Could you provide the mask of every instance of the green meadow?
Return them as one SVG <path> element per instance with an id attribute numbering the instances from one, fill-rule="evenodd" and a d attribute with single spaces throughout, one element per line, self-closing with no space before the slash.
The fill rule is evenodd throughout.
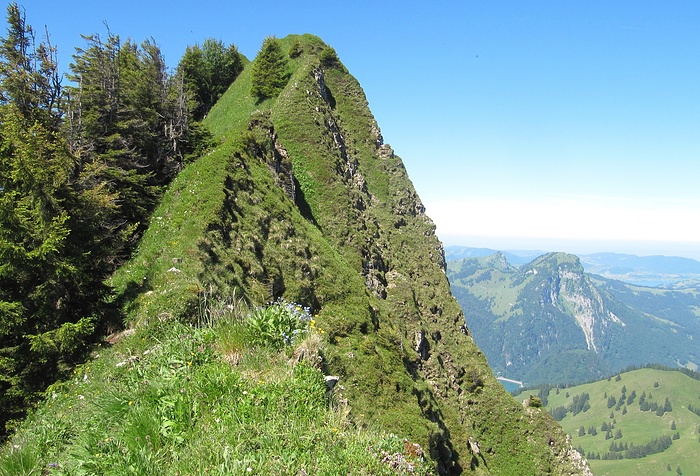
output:
<path id="1" fill-rule="evenodd" d="M 559 423 L 571 437 L 572 444 L 586 455 L 593 471 L 600 476 L 620 476 L 624 475 L 653 476 L 668 474 L 700 475 L 698 460 L 700 453 L 700 415 L 696 414 L 700 405 L 700 382 L 680 372 L 652 369 L 640 369 L 621 374 L 617 377 L 567 388 L 551 389 L 545 399 L 547 409 L 556 416 L 557 412 L 561 415 L 564 409 L 569 409 Z M 671 437 L 671 445 L 663 451 L 636 458 L 626 458 L 626 451 L 611 452 L 611 448 L 621 448 L 642 447 L 659 438 Z M 516 399 L 521 401 L 539 394 L 539 389 L 523 391 Z M 640 400 L 643 394 L 645 402 L 653 409 L 642 411 Z M 623 459 L 602 459 L 613 454 Z M 666 405 L 667 400 L 672 411 L 661 411 Z M 591 408 L 581 404 L 586 399 Z"/>

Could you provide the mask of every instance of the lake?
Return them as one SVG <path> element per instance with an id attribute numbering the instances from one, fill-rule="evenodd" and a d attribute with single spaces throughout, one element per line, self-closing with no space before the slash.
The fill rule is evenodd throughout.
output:
<path id="1" fill-rule="evenodd" d="M 497 380 L 503 385 L 506 390 L 507 391 L 512 393 L 522 387 L 522 382 L 520 382 L 508 379 L 505 379 L 501 377 L 497 377 Z"/>

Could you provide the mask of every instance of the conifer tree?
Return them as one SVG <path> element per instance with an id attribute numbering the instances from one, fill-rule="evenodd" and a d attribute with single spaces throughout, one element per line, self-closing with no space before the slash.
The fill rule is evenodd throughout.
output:
<path id="1" fill-rule="evenodd" d="M 74 205 L 78 203 L 71 186 L 76 164 L 60 134 L 61 116 L 61 91 L 54 50 L 49 44 L 35 44 L 33 29 L 26 24 L 24 13 L 14 2 L 7 7 L 8 34 L 0 40 L 0 221 L 0 403 L 3 410 L 0 419 L 0 437 L 10 421 L 21 416 L 27 405 L 79 355 L 99 324 L 93 298 L 105 289 L 100 280 L 94 281 L 94 265 L 84 258 L 90 253 L 81 247 L 91 243 L 76 243 L 72 230 L 76 226 Z M 93 193 L 94 199 L 105 200 L 97 193 Z"/>
<path id="2" fill-rule="evenodd" d="M 287 62 L 280 45 L 279 40 L 274 37 L 266 37 L 252 67 L 252 88 L 251 93 L 261 101 L 268 98 L 273 98 L 277 96 L 287 83 L 289 76 L 287 70 Z"/>
<path id="3" fill-rule="evenodd" d="M 131 42 L 122 43 L 117 35 L 109 33 L 104 41 L 99 35 L 85 36 L 86 48 L 77 48 L 69 77 L 77 86 L 67 88 L 70 99 L 68 121 L 66 128 L 72 150 L 79 160 L 79 175 L 105 185 L 107 192 L 114 195 L 119 207 L 116 220 L 108 225 L 126 239 L 128 243 L 113 242 L 116 262 L 128 255 L 129 247 L 146 226 L 149 215 L 159 199 L 163 185 L 167 185 L 181 168 L 186 156 L 199 148 L 205 136 L 191 128 L 191 111 L 185 98 L 186 92 L 181 78 L 169 76 L 159 48 L 152 40 L 143 42 L 140 47 Z"/>
<path id="4" fill-rule="evenodd" d="M 194 101 L 193 110 L 193 116 L 195 120 L 201 120 L 241 72 L 243 68 L 242 58 L 235 45 L 224 46 L 223 42 L 209 38 L 201 45 L 188 46 L 178 66 L 178 74 L 181 75 L 188 91 Z"/>

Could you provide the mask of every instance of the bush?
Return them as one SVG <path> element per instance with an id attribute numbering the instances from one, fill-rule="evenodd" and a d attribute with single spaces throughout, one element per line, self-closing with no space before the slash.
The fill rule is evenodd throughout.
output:
<path id="1" fill-rule="evenodd" d="M 335 50 L 330 47 L 326 47 L 321 51 L 320 56 L 320 60 L 322 65 L 328 67 L 335 67 L 340 65 L 340 61 Z"/>

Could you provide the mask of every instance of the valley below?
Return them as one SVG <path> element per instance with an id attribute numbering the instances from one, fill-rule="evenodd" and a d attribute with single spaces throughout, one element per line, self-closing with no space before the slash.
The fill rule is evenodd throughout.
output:
<path id="1" fill-rule="evenodd" d="M 596 475 L 615 476 L 700 475 L 697 456 L 700 452 L 700 374 L 696 372 L 700 358 L 700 287 L 697 280 L 700 263 L 682 258 L 662 257 L 643 257 L 605 253 L 580 257 L 565 253 L 513 252 L 461 247 L 447 247 L 446 252 L 451 289 L 464 311 L 467 325 L 502 385 L 524 406 L 544 408 L 557 420 Z"/>
<path id="2" fill-rule="evenodd" d="M 649 287 L 612 279 L 585 271 L 582 258 L 567 253 L 547 253 L 519 265 L 512 265 L 504 252 L 448 261 L 448 275 L 453 293 L 464 310 L 467 324 L 497 376 L 523 382 L 527 385 L 550 384 L 574 384 L 599 379 L 633 366 L 654 364 L 695 369 L 700 361 L 700 288 L 690 283 Z M 660 276 L 659 271 L 647 266 L 648 271 Z M 631 268 L 634 273 L 642 268 Z"/>

